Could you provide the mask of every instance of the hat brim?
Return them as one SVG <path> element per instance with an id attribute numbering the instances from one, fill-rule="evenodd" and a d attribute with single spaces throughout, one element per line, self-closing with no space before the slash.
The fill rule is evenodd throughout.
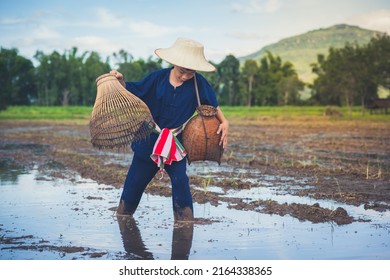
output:
<path id="1" fill-rule="evenodd" d="M 216 70 L 215 66 L 210 63 L 205 59 L 202 57 L 195 59 L 193 57 L 187 56 L 183 54 L 178 52 L 174 52 L 171 48 L 160 48 L 155 50 L 155 54 L 162 59 L 170 64 L 193 70 L 207 72 L 213 72 Z"/>

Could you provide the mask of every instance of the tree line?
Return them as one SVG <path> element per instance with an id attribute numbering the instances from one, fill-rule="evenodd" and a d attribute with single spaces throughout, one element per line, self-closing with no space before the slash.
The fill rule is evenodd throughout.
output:
<path id="1" fill-rule="evenodd" d="M 300 80 L 293 64 L 269 52 L 258 60 L 249 59 L 241 63 L 234 55 L 228 55 L 218 64 L 213 63 L 218 71 L 210 73 L 203 73 L 216 92 L 220 105 L 239 106 L 318 105 L 334 105 L 343 106 L 363 105 L 378 96 L 378 86 L 390 89 L 390 40 L 387 34 L 374 38 L 366 45 L 346 44 L 344 48 L 330 48 L 328 54 L 318 54 L 317 61 L 310 65 L 317 77 L 312 84 L 306 84 Z M 92 106 L 96 95 L 96 78 L 102 74 L 110 71 L 112 63 L 130 81 L 138 81 L 152 71 L 162 69 L 164 62 L 160 59 L 136 59 L 128 52 L 121 50 L 104 59 L 95 51 L 80 53 L 76 47 L 61 54 L 55 50 L 48 55 L 38 50 L 34 56 L 37 66 L 30 60 L 20 55 L 16 48 L 6 49 L 1 47 L 0 56 L 0 110 L 10 105 L 37 105 L 56 106 L 79 105 Z M 303 101 L 299 94 L 306 87 L 311 88 L 311 98 Z"/>

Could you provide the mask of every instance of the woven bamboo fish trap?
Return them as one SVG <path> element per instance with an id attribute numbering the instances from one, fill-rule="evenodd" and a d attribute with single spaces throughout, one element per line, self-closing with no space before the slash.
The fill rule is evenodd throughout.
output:
<path id="1" fill-rule="evenodd" d="M 128 145 L 132 142 L 147 138 L 155 125 L 150 110 L 144 102 L 136 96 L 125 89 L 113 74 L 105 74 L 100 76 L 96 79 L 97 85 L 97 94 L 94 106 L 92 112 L 89 126 L 92 145 L 100 149 L 107 149 L 120 148 Z"/>
<path id="2" fill-rule="evenodd" d="M 217 110 L 215 107 L 207 105 L 202 105 L 197 107 L 197 114 L 188 121 L 182 133 L 183 141 L 183 145 L 187 152 L 187 160 L 189 164 L 194 161 L 214 161 L 220 164 L 223 152 L 223 148 L 219 144 L 221 138 L 221 134 L 217 134 L 217 132 L 220 122 L 216 116 Z"/>

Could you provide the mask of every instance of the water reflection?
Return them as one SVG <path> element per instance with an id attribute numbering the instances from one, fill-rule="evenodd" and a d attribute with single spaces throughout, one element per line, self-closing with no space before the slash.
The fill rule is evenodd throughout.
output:
<path id="1" fill-rule="evenodd" d="M 0 158 L 0 185 L 2 185 L 10 183 L 16 184 L 18 182 L 18 178 L 21 174 L 25 173 L 21 166 L 11 159 L 7 158 Z"/>
<path id="2" fill-rule="evenodd" d="M 119 225 L 120 232 L 124 248 L 127 253 L 125 257 L 131 259 L 135 258 L 146 259 L 154 259 L 152 253 L 148 251 L 142 239 L 140 231 L 134 218 L 130 216 L 118 216 L 117 220 Z"/>
<path id="3" fill-rule="evenodd" d="M 171 260 L 188 260 L 192 244 L 193 237 L 194 223 L 188 223 L 182 222 L 184 223 L 175 223 L 173 228 L 172 245 L 171 256 Z"/>
<path id="4" fill-rule="evenodd" d="M 119 227 L 121 236 L 127 259 L 136 259 L 153 260 L 154 258 L 153 254 L 149 252 L 143 241 L 137 222 L 132 216 L 117 216 L 117 220 Z M 194 227 L 193 223 L 188 223 L 183 222 L 179 223 L 175 223 L 173 227 L 171 254 L 171 260 L 188 260 L 192 244 Z"/>

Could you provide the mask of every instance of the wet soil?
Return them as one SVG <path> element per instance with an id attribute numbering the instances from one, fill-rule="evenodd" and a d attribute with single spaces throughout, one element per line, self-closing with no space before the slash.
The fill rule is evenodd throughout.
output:
<path id="1" fill-rule="evenodd" d="M 351 216 L 341 207 L 334 209 L 322 208 L 319 204 L 281 203 L 271 199 L 258 199 L 254 201 L 246 198 L 227 196 L 208 187 L 217 186 L 223 189 L 225 193 L 231 190 L 242 190 L 256 187 L 251 179 L 261 176 L 270 176 L 276 185 L 286 178 L 293 178 L 296 187 L 282 190 L 290 195 L 330 200 L 384 212 L 390 210 L 390 123 L 386 121 L 371 121 L 336 119 L 325 116 L 321 117 L 264 117 L 256 119 L 230 119 L 229 147 L 224 154 L 221 166 L 205 163 L 202 172 L 193 171 L 189 173 L 194 202 L 215 205 L 227 203 L 228 207 L 244 211 L 252 211 L 283 216 L 288 215 L 300 220 L 315 223 L 331 222 L 339 225 L 366 221 Z M 75 122 L 17 121 L 0 121 L 0 161 L 2 169 L 12 169 L 12 165 L 23 165 L 26 169 L 37 165 L 39 170 L 49 172 L 52 177 L 72 179 L 73 171 L 78 172 L 82 178 L 89 178 L 99 183 L 121 188 L 131 161 L 132 152 L 128 149 L 112 151 L 103 151 L 93 148 L 90 142 L 87 120 Z M 146 193 L 163 196 L 170 196 L 169 177 L 156 177 L 147 188 Z"/>

